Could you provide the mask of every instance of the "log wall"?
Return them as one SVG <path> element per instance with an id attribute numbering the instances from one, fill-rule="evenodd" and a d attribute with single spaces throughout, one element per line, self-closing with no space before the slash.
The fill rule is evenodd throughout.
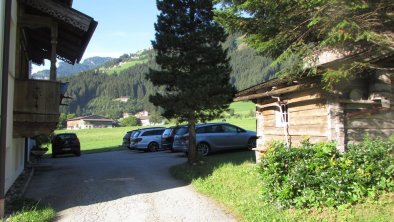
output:
<path id="1" fill-rule="evenodd" d="M 328 141 L 328 109 L 326 100 L 320 91 L 316 89 L 311 89 L 313 90 L 300 91 L 287 94 L 281 97 L 281 101 L 287 102 L 288 110 L 288 134 L 291 146 L 298 146 L 300 142 L 308 139 L 312 142 L 324 141 Z M 285 141 L 285 136 L 286 132 L 284 128 L 276 124 L 276 118 L 275 111 L 279 109 L 277 105 L 277 99 L 270 98 L 264 100 L 262 99 L 258 100 L 256 105 L 257 125 L 258 136 L 260 136 L 257 142 L 257 148 L 264 148 L 270 141 L 275 140 Z"/>
<path id="2" fill-rule="evenodd" d="M 376 138 L 376 137 L 387 138 L 394 133 L 394 107 L 392 106 L 390 110 L 384 110 L 370 113 L 366 115 L 361 115 L 348 118 L 346 126 L 347 132 L 347 139 L 348 143 L 356 143 L 361 141 L 365 135 Z"/>

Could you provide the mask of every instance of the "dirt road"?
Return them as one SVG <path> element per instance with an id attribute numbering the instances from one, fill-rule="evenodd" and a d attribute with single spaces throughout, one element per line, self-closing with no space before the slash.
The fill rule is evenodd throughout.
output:
<path id="1" fill-rule="evenodd" d="M 142 153 L 125 150 L 105 153 L 83 155 L 79 157 L 68 157 L 42 160 L 51 164 L 51 168 L 37 171 L 30 184 L 25 196 L 29 198 L 40 199 L 51 204 L 58 212 L 57 221 L 100 222 L 112 221 L 116 222 L 127 221 L 169 221 L 173 222 L 180 221 L 236 221 L 233 216 L 211 200 L 195 192 L 191 185 L 186 185 L 181 181 L 173 179 L 170 175 L 168 170 L 170 166 L 187 161 L 178 154 L 164 152 L 148 153 Z"/>

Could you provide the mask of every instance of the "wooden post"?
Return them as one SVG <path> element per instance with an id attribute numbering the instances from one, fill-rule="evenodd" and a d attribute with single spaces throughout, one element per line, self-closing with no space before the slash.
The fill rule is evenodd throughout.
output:
<path id="1" fill-rule="evenodd" d="M 340 152 L 344 152 L 346 148 L 346 133 L 345 129 L 346 123 L 345 115 L 343 106 L 340 103 L 338 98 L 334 98 L 336 99 L 329 100 L 328 103 L 328 139 L 337 142 L 337 148 Z"/>
<path id="2" fill-rule="evenodd" d="M 53 22 L 51 25 L 51 59 L 50 76 L 50 80 L 52 81 L 56 81 L 56 58 L 57 50 L 58 30 L 58 26 L 56 22 Z"/>

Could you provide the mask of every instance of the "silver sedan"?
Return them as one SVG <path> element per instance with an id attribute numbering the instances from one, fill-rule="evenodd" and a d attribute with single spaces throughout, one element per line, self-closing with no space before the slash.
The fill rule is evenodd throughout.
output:
<path id="1" fill-rule="evenodd" d="M 247 148 L 250 149 L 255 148 L 257 139 L 256 132 L 252 131 L 245 130 L 237 126 L 231 124 L 225 123 L 209 123 L 205 124 L 196 124 L 196 141 L 198 150 L 201 155 L 205 156 L 213 152 L 224 150 L 237 149 Z M 189 139 L 188 129 L 186 126 L 180 129 L 179 129 L 174 138 L 173 149 L 175 151 L 179 151 L 187 153 L 188 149 Z"/>

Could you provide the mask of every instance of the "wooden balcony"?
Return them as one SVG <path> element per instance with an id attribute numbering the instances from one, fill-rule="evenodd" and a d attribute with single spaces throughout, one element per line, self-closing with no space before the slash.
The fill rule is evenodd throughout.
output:
<path id="1" fill-rule="evenodd" d="M 22 80 L 15 80 L 14 114 L 13 119 L 14 123 L 13 132 L 13 137 L 29 137 L 41 134 L 49 134 L 55 130 L 59 117 L 59 106 L 61 101 L 60 94 L 60 90 L 61 82 L 44 80 L 38 80 L 24 79 Z"/>

